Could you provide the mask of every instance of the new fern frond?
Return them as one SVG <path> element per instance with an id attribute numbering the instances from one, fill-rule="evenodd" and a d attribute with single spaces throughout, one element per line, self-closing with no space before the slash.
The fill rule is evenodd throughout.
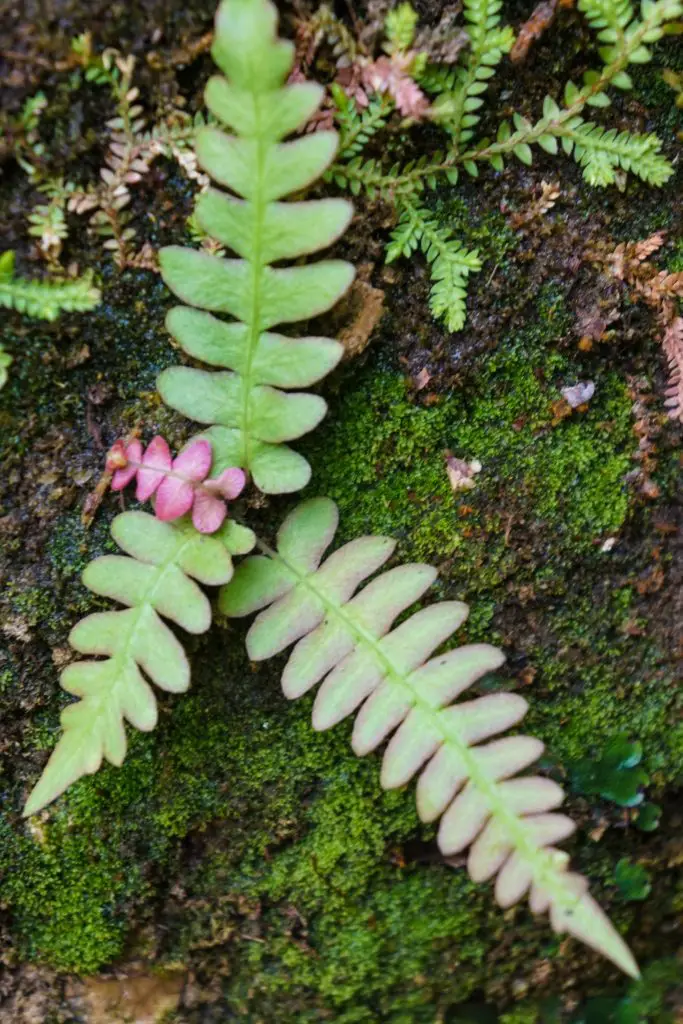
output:
<path id="1" fill-rule="evenodd" d="M 14 252 L 10 250 L 0 255 L 0 306 L 16 310 L 29 316 L 50 321 L 56 320 L 62 312 L 82 312 L 92 310 L 100 302 L 100 291 L 93 285 L 91 273 L 76 279 L 42 280 L 29 280 L 15 276 L 14 267 L 15 263 Z"/>
<path id="2" fill-rule="evenodd" d="M 356 590 L 390 558 L 396 543 L 387 537 L 365 537 L 349 542 L 320 564 L 337 528 L 337 507 L 323 497 L 301 503 L 279 528 L 277 552 L 258 542 L 264 554 L 249 557 L 239 565 L 230 584 L 221 590 L 220 605 L 224 613 L 238 617 L 260 612 L 247 634 L 247 650 L 254 661 L 270 658 L 296 643 L 281 677 L 284 694 L 293 700 L 320 683 L 313 709 L 313 728 L 324 731 L 357 711 L 352 738 L 353 751 L 361 757 L 389 740 L 382 762 L 381 783 L 385 789 L 401 787 L 417 775 L 417 809 L 424 822 L 439 821 L 438 844 L 445 857 L 470 849 L 467 869 L 475 882 L 496 878 L 495 895 L 502 908 L 516 904 L 528 891 L 532 912 L 549 911 L 553 929 L 572 934 L 604 955 L 635 978 L 639 972 L 631 952 L 587 890 L 587 880 L 567 870 L 568 856 L 553 846 L 575 830 L 570 818 L 553 812 L 564 800 L 563 790 L 550 779 L 534 776 L 514 777 L 538 758 L 544 745 L 526 735 L 492 739 L 522 720 L 528 703 L 515 693 L 497 693 L 462 702 L 453 702 L 484 674 L 502 665 L 504 654 L 488 644 L 471 644 L 432 656 L 467 617 L 467 606 L 455 600 L 426 606 L 392 629 L 393 621 L 423 595 L 438 574 L 430 565 L 403 565 L 388 571 Z"/>
<path id="3" fill-rule="evenodd" d="M 495 68 L 514 43 L 514 34 L 510 26 L 500 27 L 500 12 L 503 0 L 464 0 L 464 16 L 467 22 L 466 31 L 471 44 L 465 52 L 463 65 L 456 69 L 454 85 L 451 90 L 442 92 L 434 105 L 435 115 L 453 138 L 453 144 L 457 149 L 472 138 L 474 127 L 480 119 L 479 110 L 484 104 L 483 94 L 487 91 L 489 80 L 495 76 Z"/>
<path id="4" fill-rule="evenodd" d="M 230 581 L 233 570 L 230 552 L 241 553 L 250 550 L 249 533 L 229 522 L 217 535 L 201 534 L 188 522 L 167 523 L 139 510 L 117 515 L 110 528 L 114 539 L 127 556 L 105 555 L 88 564 L 82 580 L 91 591 L 127 606 L 124 610 L 93 613 L 80 621 L 70 633 L 69 642 L 78 653 L 107 656 L 105 660 L 76 661 L 68 666 L 61 674 L 62 689 L 82 699 L 64 709 L 60 720 L 64 731 L 24 809 L 25 817 L 38 812 L 81 776 L 97 772 L 104 758 L 118 767 L 123 763 L 127 747 L 124 719 L 142 731 L 151 731 L 157 723 L 156 697 L 142 672 L 160 688 L 177 694 L 188 690 L 191 672 L 183 647 L 161 616 L 195 634 L 206 632 L 211 622 L 210 603 L 195 581 L 214 586 Z"/>
<path id="5" fill-rule="evenodd" d="M 433 284 L 430 295 L 430 309 L 435 317 L 442 318 L 450 331 L 460 330 L 464 325 L 466 317 L 467 280 L 470 273 L 481 270 L 481 262 L 476 251 L 469 251 L 458 242 L 451 238 L 451 233 L 445 229 L 421 207 L 417 203 L 406 200 L 399 203 L 400 219 L 387 250 L 387 262 L 391 262 L 400 256 L 409 256 L 419 245 L 430 264 L 430 273 Z"/>
<path id="6" fill-rule="evenodd" d="M 283 84 L 293 63 L 293 44 L 275 38 L 277 11 L 267 0 L 227 0 L 218 10 L 213 57 L 227 77 L 214 76 L 206 86 L 205 101 L 217 119 L 235 133 L 230 135 L 215 127 L 202 127 L 197 136 L 197 158 L 212 178 L 242 198 L 211 189 L 201 196 L 196 209 L 197 221 L 210 236 L 236 253 L 239 259 L 228 259 L 176 246 L 160 250 L 162 277 L 179 298 L 191 305 L 172 308 L 166 321 L 169 330 L 189 356 L 225 369 L 217 374 L 188 367 L 175 367 L 162 372 L 157 385 L 164 401 L 196 422 L 212 425 L 205 435 L 212 443 L 216 472 L 230 465 L 245 468 L 262 491 L 276 493 L 296 491 L 308 482 L 311 470 L 305 459 L 284 444 L 312 430 L 326 413 L 326 404 L 320 396 L 291 391 L 317 382 L 339 362 L 343 346 L 327 338 L 309 337 L 295 339 L 269 332 L 275 325 L 309 319 L 329 310 L 348 288 L 355 274 L 352 265 L 339 260 L 326 260 L 304 266 L 274 267 L 270 264 L 312 253 L 331 244 L 347 228 L 353 207 L 342 198 L 286 203 L 280 200 L 314 182 L 332 162 L 339 142 L 335 132 L 321 131 L 285 144 L 281 140 L 306 122 L 322 102 L 323 89 L 314 83 Z M 233 320 L 218 319 L 214 313 L 228 314 Z"/>

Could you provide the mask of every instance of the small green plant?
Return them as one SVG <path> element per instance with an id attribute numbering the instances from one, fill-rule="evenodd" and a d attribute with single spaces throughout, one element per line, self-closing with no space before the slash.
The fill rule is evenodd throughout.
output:
<path id="1" fill-rule="evenodd" d="M 642 865 L 632 863 L 628 858 L 622 858 L 617 863 L 614 876 L 616 884 L 622 896 L 628 901 L 641 901 L 646 899 L 652 888 L 649 874 Z"/>
<path id="2" fill-rule="evenodd" d="M 488 90 L 498 66 L 515 41 L 511 27 L 501 25 L 501 0 L 464 0 L 464 14 L 469 45 L 459 51 L 454 65 L 417 59 L 425 55 L 412 53 L 411 74 L 433 101 L 426 115 L 445 132 L 445 146 L 430 156 L 404 162 L 400 154 L 406 143 L 401 136 L 394 146 L 390 133 L 382 149 L 384 157 L 365 156 L 365 149 L 386 125 L 395 106 L 382 91 L 381 104 L 372 96 L 364 108 L 337 86 L 333 91 L 342 138 L 339 155 L 327 177 L 356 195 L 380 196 L 395 208 L 397 223 L 386 252 L 389 262 L 421 248 L 430 264 L 433 283 L 430 309 L 451 330 L 459 330 L 465 322 L 466 277 L 482 267 L 478 253 L 436 226 L 423 200 L 425 191 L 445 183 L 456 185 L 462 172 L 475 179 L 486 164 L 500 173 L 510 158 L 532 165 L 536 145 L 553 156 L 561 152 L 577 161 L 588 184 L 601 187 L 622 182 L 628 172 L 655 186 L 663 186 L 674 170 L 661 151 L 661 142 L 655 134 L 638 134 L 610 128 L 585 117 L 589 107 L 604 108 L 611 104 L 610 90 L 631 90 L 632 80 L 627 69 L 651 60 L 651 46 L 666 32 L 666 24 L 682 14 L 681 0 L 642 0 L 638 15 L 629 0 L 580 0 L 578 7 L 597 36 L 600 65 L 585 72 L 581 85 L 567 80 L 561 98 L 545 97 L 540 118 L 534 121 L 518 113 L 499 120 L 495 138 L 475 138 Z M 403 4 L 389 15 L 385 28 L 390 40 L 397 34 L 406 45 L 412 45 L 414 25 Z"/>
<path id="3" fill-rule="evenodd" d="M 176 692 L 186 689 L 190 674 L 183 650 L 160 616 L 200 634 L 210 625 L 211 605 L 191 577 L 209 585 L 223 584 L 218 605 L 227 616 L 259 614 L 248 632 L 247 649 L 252 660 L 268 659 L 295 644 L 282 676 L 285 695 L 294 699 L 320 684 L 313 711 L 314 729 L 327 729 L 357 711 L 351 744 L 360 757 L 388 740 L 380 781 L 385 788 L 402 787 L 418 774 L 417 807 L 424 822 L 439 822 L 438 843 L 445 857 L 469 850 L 468 869 L 474 881 L 496 878 L 496 901 L 506 908 L 528 895 L 533 912 L 549 911 L 552 928 L 575 935 L 636 978 L 639 970 L 626 944 L 587 890 L 587 879 L 568 871 L 568 855 L 554 846 L 575 830 L 568 817 L 554 812 L 565 796 L 555 782 L 538 776 L 515 777 L 541 755 L 541 741 L 526 736 L 496 737 L 523 719 L 528 703 L 515 693 L 488 694 L 459 702 L 456 698 L 505 660 L 501 651 L 487 644 L 470 644 L 435 654 L 465 619 L 469 609 L 457 600 L 432 604 L 393 625 L 427 590 L 438 574 L 431 565 L 399 565 L 375 577 L 392 555 L 396 543 L 388 537 L 360 537 L 322 559 L 337 530 L 337 507 L 327 497 L 304 501 L 283 521 L 275 548 L 230 521 L 221 525 L 217 497 L 247 474 L 262 492 L 298 491 L 309 479 L 310 466 L 283 443 L 315 427 L 326 411 L 321 397 L 289 390 L 309 386 L 338 363 L 340 344 L 325 338 L 292 338 L 270 332 L 273 326 L 310 318 L 330 308 L 351 283 L 354 268 L 338 259 L 285 267 L 271 265 L 320 250 L 343 233 L 352 213 L 346 200 L 280 201 L 316 179 L 335 157 L 337 135 L 329 130 L 282 142 L 318 109 L 323 91 L 312 83 L 285 84 L 293 62 L 293 45 L 276 37 L 277 12 L 269 0 L 224 0 L 218 11 L 213 56 L 226 77 L 211 78 L 205 94 L 213 114 L 235 134 L 207 126 L 197 135 L 198 158 L 211 177 L 239 196 L 209 190 L 200 201 L 196 215 L 204 232 L 237 254 L 232 260 L 175 245 L 160 252 L 163 278 L 186 304 L 170 310 L 167 327 L 190 357 L 224 369 L 213 373 L 181 365 L 162 372 L 158 384 L 163 400 L 198 423 L 211 425 L 174 460 L 159 438 L 143 454 L 140 442 L 118 443 L 109 457 L 115 489 L 137 477 L 139 500 L 155 495 L 155 517 L 136 511 L 116 517 L 112 536 L 129 557 L 103 556 L 85 569 L 84 583 L 96 593 L 128 606 L 124 611 L 95 613 L 77 624 L 69 639 L 77 651 L 107 660 L 76 662 L 63 672 L 62 686 L 82 699 L 62 713 L 63 734 L 24 811 L 33 814 L 83 774 L 97 770 L 103 758 L 120 765 L 126 749 L 124 718 L 142 730 L 154 727 L 156 703 L 140 669 L 162 688 Z M 231 554 L 244 554 L 255 545 L 260 553 L 240 563 L 233 578 Z M 394 38 L 405 41 L 410 32 L 397 22 Z"/>
<path id="4" fill-rule="evenodd" d="M 63 279 L 30 280 L 15 276 L 15 253 L 9 249 L 0 256 L 0 306 L 13 309 L 32 317 L 53 321 L 63 312 L 83 312 L 93 309 L 100 301 L 100 291 L 92 284 L 92 274 L 85 274 L 82 278 Z"/>
<path id="5" fill-rule="evenodd" d="M 641 766 L 642 754 L 642 745 L 636 741 L 631 741 L 626 735 L 619 735 L 612 740 L 597 759 L 583 758 L 570 766 L 570 776 L 573 787 L 579 792 L 589 795 L 596 795 L 612 801 L 622 807 L 635 807 L 643 802 L 641 787 L 648 785 L 649 777 Z"/>

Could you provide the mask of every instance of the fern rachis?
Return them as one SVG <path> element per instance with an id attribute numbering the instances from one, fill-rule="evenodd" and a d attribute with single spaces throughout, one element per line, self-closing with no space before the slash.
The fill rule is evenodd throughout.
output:
<path id="1" fill-rule="evenodd" d="M 204 127 L 197 136 L 197 155 L 206 172 L 240 198 L 212 189 L 200 198 L 195 216 L 206 233 L 232 250 L 239 258 L 227 259 L 174 246 L 161 251 L 161 268 L 165 281 L 182 300 L 200 309 L 174 308 L 166 321 L 170 332 L 190 355 L 227 370 L 216 374 L 181 366 L 162 372 L 158 387 L 165 402 L 196 421 L 211 425 L 206 435 L 213 445 L 217 469 L 239 465 L 250 472 L 259 489 L 272 493 L 295 491 L 307 483 L 311 472 L 305 460 L 283 444 L 313 429 L 325 414 L 326 404 L 320 396 L 290 391 L 317 381 L 336 365 L 343 351 L 338 342 L 317 338 L 289 339 L 269 331 L 274 326 L 310 318 L 327 311 L 348 288 L 355 273 L 351 265 L 337 259 L 283 269 L 270 264 L 308 254 L 330 245 L 346 228 L 353 208 L 343 199 L 283 203 L 282 198 L 305 187 L 322 174 L 335 156 L 338 140 L 335 132 L 321 132 L 288 142 L 280 141 L 304 123 L 319 106 L 324 91 L 314 83 L 283 84 L 294 57 L 291 44 L 275 38 L 276 10 L 263 0 L 232 0 L 218 10 L 213 56 L 228 78 L 216 76 L 207 83 L 206 102 L 219 121 L 236 133 L 232 136 L 215 127 Z M 232 321 L 219 320 L 215 313 L 231 315 Z"/>
<path id="2" fill-rule="evenodd" d="M 296 643 L 281 678 L 285 695 L 294 699 L 320 683 L 313 710 L 313 727 L 326 730 L 357 710 L 352 739 L 353 750 L 361 757 L 389 739 L 382 763 L 381 783 L 385 789 L 402 786 L 418 773 L 417 793 L 418 811 L 424 821 L 440 820 L 438 844 L 447 857 L 470 847 L 468 869 L 475 882 L 497 876 L 496 897 L 501 906 L 509 907 L 529 892 L 533 912 L 549 910 L 555 931 L 568 931 L 610 958 L 628 974 L 638 977 L 638 969 L 628 948 L 588 892 L 586 880 L 567 871 L 568 856 L 553 845 L 575 831 L 570 818 L 552 812 L 565 796 L 553 781 L 538 777 L 512 778 L 538 758 L 543 744 L 531 738 L 518 736 L 482 743 L 518 723 L 526 712 L 527 702 L 516 694 L 500 693 L 453 703 L 474 681 L 502 664 L 503 654 L 487 644 L 472 644 L 428 659 L 465 619 L 468 608 L 460 602 L 442 602 L 422 609 L 393 629 L 392 622 L 422 596 L 437 574 L 427 565 L 399 566 L 375 578 L 356 594 L 357 588 L 386 562 L 396 546 L 389 538 L 367 537 L 352 541 L 320 563 L 337 527 L 337 509 L 329 499 L 312 499 L 299 505 L 281 525 L 276 552 L 260 541 L 262 555 L 251 556 L 239 565 L 232 581 L 221 591 L 220 606 L 226 614 L 238 617 L 260 611 L 247 636 L 247 650 L 254 661 L 270 657 Z"/>

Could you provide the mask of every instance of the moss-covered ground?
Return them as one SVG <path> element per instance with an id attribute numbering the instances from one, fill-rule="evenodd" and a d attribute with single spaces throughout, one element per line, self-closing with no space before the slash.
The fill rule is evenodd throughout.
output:
<path id="1" fill-rule="evenodd" d="M 525 727 L 547 743 L 542 768 L 566 783 L 577 759 L 596 756 L 620 732 L 642 742 L 648 798 L 663 808 L 658 829 L 646 833 L 633 826 L 633 814 L 608 800 L 571 791 L 568 807 L 580 826 L 568 848 L 647 971 L 644 984 L 630 989 L 611 966 L 574 942 L 562 941 L 523 907 L 500 912 L 489 891 L 439 859 L 432 828 L 418 824 L 412 791 L 381 792 L 377 758 L 354 758 L 347 724 L 319 736 L 309 727 L 311 699 L 288 704 L 278 691 L 278 663 L 252 666 L 244 653 L 242 625 L 219 622 L 208 636 L 188 639 L 194 680 L 188 696 L 160 698 L 160 725 L 151 735 L 132 734 L 124 768 L 104 768 L 28 824 L 19 812 L 57 737 L 59 711 L 67 700 L 56 684 L 69 630 L 78 617 L 100 607 L 78 580 L 85 563 L 113 546 L 107 531 L 118 502 L 108 496 L 89 531 L 80 524 L 80 507 L 99 477 L 105 445 L 138 421 L 180 442 L 188 424 L 161 406 L 153 388 L 157 372 L 177 359 L 162 325 L 169 297 L 158 277 L 145 270 L 117 271 L 96 242 L 74 230 L 67 254 L 100 274 L 104 302 L 90 314 L 44 325 L 7 313 L 1 339 L 14 358 L 9 383 L 0 396 L 0 714 L 0 920 L 6 993 L 33 962 L 60 977 L 142 962 L 150 969 L 179 965 L 192 974 L 195 993 L 174 1019 L 185 1024 L 218 1021 L 424 1024 L 667 1021 L 674 1012 L 683 909 L 680 790 L 683 773 L 683 733 L 676 653 L 680 611 L 680 431 L 660 417 L 654 499 L 643 497 L 634 481 L 633 378 L 644 380 L 659 410 L 664 368 L 647 312 L 628 304 L 611 341 L 580 350 L 576 307 L 598 272 L 577 269 L 571 258 L 583 237 L 642 238 L 659 227 L 680 234 L 676 179 L 660 194 L 630 181 L 624 193 L 590 191 L 570 164 L 543 157 L 532 171 L 521 167 L 438 195 L 434 212 L 480 247 L 487 262 L 471 288 L 469 326 L 451 337 L 428 318 L 426 269 L 419 258 L 398 264 L 390 282 L 381 267 L 382 209 L 364 206 L 344 245 L 355 260 L 370 246 L 374 283 L 386 289 L 387 313 L 362 357 L 343 365 L 323 388 L 331 408 L 325 427 L 299 446 L 314 465 L 309 494 L 329 494 L 341 507 L 340 541 L 371 531 L 398 537 L 398 557 L 439 565 L 435 596 L 465 599 L 472 609 L 460 640 L 492 640 L 506 649 L 508 664 L 481 689 L 516 689 L 530 701 Z M 191 190 L 175 167 L 162 161 L 135 201 L 141 236 L 155 244 L 183 237 Z M 48 80 L 50 141 L 70 169 L 69 121 L 77 102 L 91 135 L 84 161 L 97 169 L 100 99 L 83 89 L 67 104 L 60 84 Z M 29 268 L 25 215 L 37 196 L 11 159 L 0 185 L 3 237 Z M 672 94 L 660 84 L 661 62 L 641 74 L 634 97 L 619 116 L 654 120 L 672 153 L 676 123 Z M 566 196 L 534 242 L 511 229 L 505 210 L 525 208 L 533 185 L 552 175 Z M 155 26 L 151 3 L 116 35 L 126 16 L 116 5 L 92 17 L 102 41 L 144 53 Z M 528 98 L 553 85 L 562 68 L 562 35 L 520 73 Z M 209 29 L 210 4 L 167 16 L 164 54 Z M 653 889 L 643 902 L 629 902 L 615 887 L 614 864 L 623 856 L 646 866 Z M 472 490 L 452 492 L 444 453 L 482 463 Z M 256 509 L 236 507 L 270 535 L 292 503 L 273 498 Z M 593 380 L 596 394 L 584 410 L 563 414 L 560 389 L 581 380 Z M 176 73 L 194 103 L 211 64 L 202 57 Z M 87 27 L 78 3 L 61 12 L 67 36 Z M 682 269 L 681 244 L 663 249 L 661 266 Z M 72 1020 L 56 994 L 45 1019 Z M 5 88 L 10 104 L 19 105 L 30 84 Z M 170 77 L 142 74 L 162 94 Z M 431 379 L 417 390 L 414 376 L 425 366 Z"/>

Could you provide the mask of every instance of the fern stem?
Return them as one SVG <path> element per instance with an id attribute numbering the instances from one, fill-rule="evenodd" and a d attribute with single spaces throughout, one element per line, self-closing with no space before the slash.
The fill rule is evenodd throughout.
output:
<path id="1" fill-rule="evenodd" d="M 509 808 L 497 782 L 481 766 L 471 747 L 464 741 L 460 732 L 453 726 L 445 725 L 439 708 L 431 706 L 409 682 L 405 675 L 382 649 L 377 638 L 337 604 L 327 598 L 324 592 L 316 587 L 312 579 L 258 537 L 255 546 L 273 561 L 280 563 L 297 582 L 316 597 L 325 608 L 326 620 L 336 619 L 359 645 L 370 651 L 383 671 L 385 678 L 407 695 L 415 708 L 430 719 L 430 724 L 442 735 L 444 743 L 452 745 L 467 768 L 468 778 L 481 794 L 495 819 L 503 825 L 512 845 L 532 867 L 534 882 L 541 887 L 552 891 L 553 902 L 573 913 L 583 913 L 580 896 L 566 883 L 564 872 L 558 869 L 555 855 L 541 847 L 534 841 L 522 818 Z"/>

